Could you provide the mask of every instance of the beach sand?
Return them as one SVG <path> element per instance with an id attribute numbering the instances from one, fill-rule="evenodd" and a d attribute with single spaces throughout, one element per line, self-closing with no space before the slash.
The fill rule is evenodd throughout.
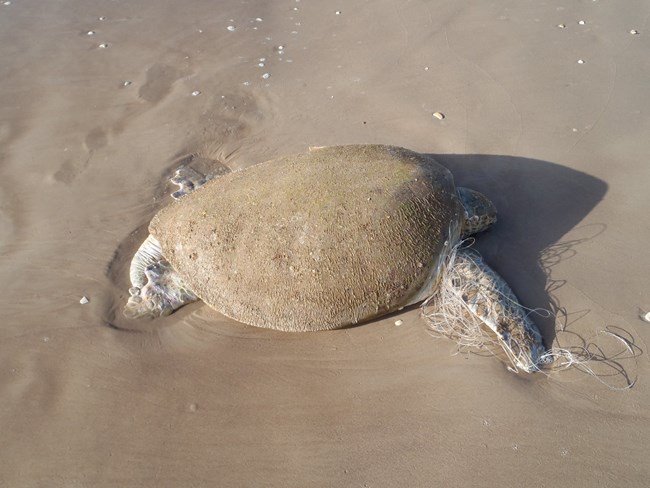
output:
<path id="1" fill-rule="evenodd" d="M 646 486 L 649 478 L 650 399 L 648 350 L 650 325 L 639 318 L 639 309 L 650 310 L 648 271 L 650 155 L 649 4 L 642 0 L 562 2 L 476 1 L 185 1 L 14 0 L 0 5 L 0 280 L 2 286 L 0 340 L 0 487 L 222 487 Z M 457 182 L 484 192 L 498 205 L 500 222 L 475 243 L 487 262 L 503 275 L 526 306 L 557 312 L 557 319 L 534 316 L 548 343 L 558 347 L 587 344 L 605 360 L 591 362 L 598 379 L 576 370 L 517 376 L 491 356 L 456 353 L 454 342 L 431 338 L 417 308 L 358 327 L 324 333 L 286 334 L 240 325 L 197 303 L 158 321 L 128 321 L 120 315 L 128 294 L 128 264 L 155 212 L 170 201 L 168 179 L 181 161 L 210 167 L 209 159 L 235 170 L 317 145 L 384 142 L 435 155 L 454 172 Z"/>

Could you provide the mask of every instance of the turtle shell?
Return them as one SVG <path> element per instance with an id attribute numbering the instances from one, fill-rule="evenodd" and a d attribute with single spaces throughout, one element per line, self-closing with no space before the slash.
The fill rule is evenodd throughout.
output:
<path id="1" fill-rule="evenodd" d="M 247 324 L 286 331 L 309 331 L 339 328 L 385 314 L 416 301 L 422 288 L 435 279 L 448 248 L 458 240 L 462 207 L 457 196 L 451 173 L 431 157 L 397 147 L 380 145 L 351 145 L 322 148 L 265 162 L 212 180 L 196 191 L 161 210 L 152 220 L 149 230 L 160 242 L 164 255 L 199 298 L 222 314 Z"/>

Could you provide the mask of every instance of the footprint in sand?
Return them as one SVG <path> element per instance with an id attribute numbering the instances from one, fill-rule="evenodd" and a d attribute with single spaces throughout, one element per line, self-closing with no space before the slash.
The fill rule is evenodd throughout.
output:
<path id="1" fill-rule="evenodd" d="M 81 161 L 70 160 L 66 160 L 57 171 L 53 175 L 55 181 L 66 184 L 71 184 L 87 167 L 90 161 L 90 155 L 85 160 Z"/>
<path id="2" fill-rule="evenodd" d="M 106 146 L 108 142 L 108 136 L 102 127 L 94 127 L 86 136 L 84 143 L 88 154 L 86 158 L 81 160 L 74 160 L 70 159 L 65 161 L 53 176 L 56 181 L 66 184 L 72 183 L 88 166 L 94 152 Z"/>
<path id="3" fill-rule="evenodd" d="M 100 127 L 96 127 L 90 131 L 87 135 L 85 139 L 85 144 L 88 151 L 91 152 L 102 148 L 107 145 L 108 139 L 106 132 Z"/>
<path id="4" fill-rule="evenodd" d="M 171 66 L 156 64 L 150 67 L 146 73 L 146 83 L 139 88 L 139 97 L 151 103 L 156 103 L 162 100 L 171 90 L 173 83 L 181 77 L 181 72 Z"/>

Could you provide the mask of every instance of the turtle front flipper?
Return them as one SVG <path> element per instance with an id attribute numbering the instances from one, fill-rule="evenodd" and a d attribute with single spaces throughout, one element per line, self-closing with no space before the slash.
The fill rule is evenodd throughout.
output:
<path id="1" fill-rule="evenodd" d="M 462 346 L 484 346 L 491 342 L 495 342 L 491 334 L 486 334 L 486 328 L 496 335 L 496 341 L 504 351 L 514 369 L 529 372 L 539 371 L 545 361 L 544 356 L 545 350 L 541 333 L 506 282 L 496 272 L 486 265 L 478 254 L 468 249 L 456 249 L 450 256 L 436 294 L 423 304 L 424 315 L 432 329 L 455 340 Z M 429 310 L 431 300 L 435 301 Z"/>
<path id="2" fill-rule="evenodd" d="M 189 289 L 180 276 L 163 257 L 161 248 L 159 243 L 151 234 L 139 248 L 132 261 L 130 269 L 130 277 L 132 286 L 129 290 L 130 297 L 124 309 L 124 315 L 132 319 L 146 316 L 155 317 L 168 315 L 182 306 L 198 299 L 194 293 Z"/>

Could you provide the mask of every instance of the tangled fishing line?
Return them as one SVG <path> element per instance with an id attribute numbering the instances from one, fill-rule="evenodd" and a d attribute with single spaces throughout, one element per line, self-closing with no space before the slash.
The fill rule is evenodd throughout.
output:
<path id="1" fill-rule="evenodd" d="M 604 362 L 618 374 L 622 374 L 626 379 L 627 386 L 623 389 L 631 388 L 637 380 L 629 381 L 624 369 L 617 361 L 627 351 L 632 359 L 636 357 L 632 342 L 608 328 L 600 333 L 613 337 L 624 345 L 625 351 L 613 357 L 606 357 L 601 351 L 589 352 L 595 343 L 585 343 L 581 346 L 568 348 L 558 347 L 546 349 L 539 330 L 529 316 L 534 313 L 550 318 L 552 313 L 544 309 L 529 309 L 521 305 L 513 292 L 501 277 L 484 263 L 478 252 L 469 249 L 472 240 L 465 240 L 456 245 L 450 252 L 442 268 L 435 292 L 421 305 L 422 315 L 434 337 L 445 337 L 457 343 L 459 353 L 471 351 L 486 351 L 505 361 L 511 371 L 540 372 L 547 374 L 572 367 L 595 377 L 611 389 L 617 389 L 601 379 L 591 366 L 595 362 Z"/>

